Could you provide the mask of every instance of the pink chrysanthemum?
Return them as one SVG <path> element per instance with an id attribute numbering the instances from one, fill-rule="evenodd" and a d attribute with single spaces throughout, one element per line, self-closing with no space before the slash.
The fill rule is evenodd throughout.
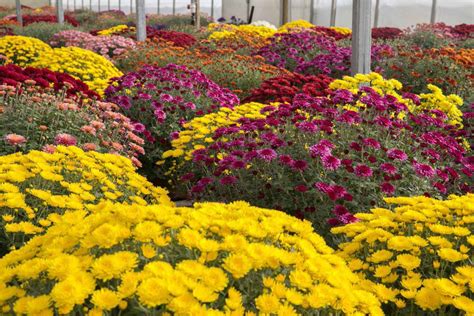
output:
<path id="1" fill-rule="evenodd" d="M 13 146 L 21 145 L 22 144 L 26 142 L 26 138 L 24 136 L 16 134 L 7 134 L 4 138 L 7 143 Z"/>
<path id="2" fill-rule="evenodd" d="M 392 175 L 396 174 L 397 170 L 397 168 L 393 165 L 389 163 L 384 163 L 380 165 L 380 170 L 385 173 L 389 175 Z"/>
<path id="3" fill-rule="evenodd" d="M 329 155 L 331 154 L 331 150 L 334 148 L 334 144 L 333 144 L 329 141 L 325 139 L 321 140 L 321 141 L 314 145 L 309 148 L 310 151 L 313 156 L 321 156 Z"/>
<path id="4" fill-rule="evenodd" d="M 398 160 L 403 161 L 407 160 L 408 157 L 406 153 L 401 150 L 392 148 L 392 149 L 387 150 L 387 157 L 394 160 Z"/>
<path id="5" fill-rule="evenodd" d="M 339 168 L 341 164 L 341 160 L 331 155 L 325 155 L 321 157 L 322 163 L 324 168 L 328 170 L 335 170 Z"/>
<path id="6" fill-rule="evenodd" d="M 59 133 L 55 138 L 55 144 L 58 145 L 73 146 L 77 144 L 77 141 L 75 137 L 69 134 L 65 133 Z"/>
<path id="7" fill-rule="evenodd" d="M 414 168 L 416 174 L 420 176 L 430 178 L 434 176 L 435 174 L 435 170 L 430 166 L 429 165 L 415 162 L 413 165 L 413 169 Z"/>

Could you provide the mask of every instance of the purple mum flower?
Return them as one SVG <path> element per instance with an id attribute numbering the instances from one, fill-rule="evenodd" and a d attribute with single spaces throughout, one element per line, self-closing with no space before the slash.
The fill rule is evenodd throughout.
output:
<path id="1" fill-rule="evenodd" d="M 266 148 L 266 149 L 257 150 L 257 154 L 259 158 L 268 161 L 270 161 L 278 157 L 276 151 L 270 148 Z"/>

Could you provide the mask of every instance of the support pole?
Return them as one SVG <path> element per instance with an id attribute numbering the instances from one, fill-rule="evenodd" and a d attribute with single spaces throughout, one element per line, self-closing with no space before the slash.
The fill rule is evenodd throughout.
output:
<path id="1" fill-rule="evenodd" d="M 66 5 L 66 11 L 69 11 L 70 10 L 69 1 L 70 0 L 67 0 Z"/>
<path id="2" fill-rule="evenodd" d="M 437 0 L 432 0 L 432 4 L 431 13 L 430 23 L 432 24 L 436 23 L 437 7 Z"/>
<path id="3" fill-rule="evenodd" d="M 250 12 L 250 16 L 248 22 L 248 24 L 251 24 L 253 20 L 254 10 L 255 10 L 255 6 L 252 6 Z"/>
<path id="4" fill-rule="evenodd" d="M 81 0 L 81 8 L 83 11 L 85 7 L 84 3 L 84 0 Z"/>
<path id="5" fill-rule="evenodd" d="M 359 73 L 365 74 L 370 73 L 371 55 L 371 0 L 353 0 L 352 29 L 352 47 L 351 70 L 352 75 Z"/>
<path id="6" fill-rule="evenodd" d="M 121 11 L 121 0 L 119 0 L 118 3 L 118 10 Z"/>
<path id="7" fill-rule="evenodd" d="M 281 19 L 282 25 L 288 22 L 289 18 L 288 14 L 289 10 L 288 11 L 289 4 L 289 0 L 281 0 Z"/>
<path id="8" fill-rule="evenodd" d="M 21 2 L 20 0 L 16 0 L 16 8 L 17 22 L 21 25 L 19 26 L 23 26 L 23 22 L 21 6 Z"/>
<path id="9" fill-rule="evenodd" d="M 309 19 L 310 23 L 314 24 L 314 0 L 311 0 L 310 3 L 310 15 Z"/>
<path id="10" fill-rule="evenodd" d="M 146 25 L 145 4 L 145 0 L 136 0 L 136 15 L 137 19 L 136 23 L 137 27 L 137 40 L 143 42 L 146 40 Z"/>
<path id="11" fill-rule="evenodd" d="M 101 0 L 98 0 L 98 12 L 102 11 L 101 10 Z"/>
<path id="12" fill-rule="evenodd" d="M 108 3 L 107 6 L 109 12 L 111 9 L 111 2 L 112 1 L 108 0 Z"/>
<path id="13" fill-rule="evenodd" d="M 337 0 L 332 0 L 331 5 L 330 25 L 331 26 L 335 26 L 336 21 L 337 7 Z"/>
<path id="14" fill-rule="evenodd" d="M 198 30 L 199 32 L 201 25 L 201 19 L 200 21 L 201 15 L 200 4 L 200 0 L 196 0 L 196 30 Z"/>
<path id="15" fill-rule="evenodd" d="M 92 11 L 93 9 L 92 4 L 92 0 L 89 0 L 89 10 Z"/>
<path id="16" fill-rule="evenodd" d="M 56 0 L 56 8 L 57 18 L 58 24 L 64 25 L 64 15 L 63 4 L 63 0 Z"/>
<path id="17" fill-rule="evenodd" d="M 76 0 L 74 0 L 73 3 L 73 8 L 75 12 L 76 9 Z"/>
<path id="18" fill-rule="evenodd" d="M 211 18 L 214 19 L 214 0 L 211 0 Z"/>
<path id="19" fill-rule="evenodd" d="M 172 14 L 175 15 L 176 13 L 176 0 L 173 0 L 172 7 Z"/>
<path id="20" fill-rule="evenodd" d="M 246 0 L 246 20 L 249 21 L 250 17 L 250 0 Z"/>
<path id="21" fill-rule="evenodd" d="M 133 0 L 130 0 L 130 14 L 134 13 L 133 12 Z"/>
<path id="22" fill-rule="evenodd" d="M 380 0 L 376 0 L 375 12 L 374 17 L 374 27 L 378 27 L 379 21 L 379 14 L 380 4 Z"/>
<path id="23" fill-rule="evenodd" d="M 157 0 L 157 15 L 161 14 L 160 13 L 160 0 Z"/>

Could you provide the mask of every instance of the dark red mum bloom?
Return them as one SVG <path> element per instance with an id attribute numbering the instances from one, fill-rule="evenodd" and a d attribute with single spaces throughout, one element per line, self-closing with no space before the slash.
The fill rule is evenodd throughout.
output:
<path id="1" fill-rule="evenodd" d="M 301 192 L 303 193 L 308 191 L 309 190 L 307 186 L 303 184 L 299 184 L 301 185 L 294 186 L 296 187 L 294 188 L 296 191 Z"/>
<path id="2" fill-rule="evenodd" d="M 395 187 L 391 184 L 388 182 L 383 182 L 380 187 L 382 192 L 386 194 L 387 195 L 393 195 L 393 194 L 395 191 Z"/>
<path id="3" fill-rule="evenodd" d="M 380 165 L 380 170 L 389 175 L 393 175 L 396 174 L 397 170 L 397 168 L 393 165 L 389 163 L 384 163 Z"/>
<path id="4" fill-rule="evenodd" d="M 360 177 L 368 177 L 372 176 L 373 172 L 371 168 L 365 165 L 361 164 L 360 164 L 356 166 L 354 170 L 355 174 Z"/>
<path id="5" fill-rule="evenodd" d="M 308 165 L 306 161 L 302 160 L 295 160 L 291 165 L 293 169 L 297 170 L 298 171 L 304 171 L 307 167 Z"/>
<path id="6" fill-rule="evenodd" d="M 237 182 L 237 178 L 234 176 L 223 176 L 225 177 L 221 178 L 219 182 L 224 185 L 229 185 L 233 184 Z"/>

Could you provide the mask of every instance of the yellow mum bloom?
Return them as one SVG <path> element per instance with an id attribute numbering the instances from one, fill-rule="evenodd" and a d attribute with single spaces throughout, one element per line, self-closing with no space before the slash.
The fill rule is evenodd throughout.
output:
<path id="1" fill-rule="evenodd" d="M 367 261 L 377 263 L 390 260 L 392 258 L 393 254 L 392 252 L 384 249 L 383 249 L 373 253 L 367 260 Z"/>
<path id="2" fill-rule="evenodd" d="M 418 257 L 408 254 L 402 254 L 397 256 L 397 262 L 399 266 L 407 270 L 412 270 L 420 266 L 421 261 Z"/>
<path id="3" fill-rule="evenodd" d="M 465 312 L 466 312 L 467 315 L 472 314 L 474 313 L 474 301 L 471 299 L 465 296 L 460 296 L 453 299 L 453 305 L 457 308 Z"/>
<path id="4" fill-rule="evenodd" d="M 224 265 L 223 267 L 232 274 L 234 278 L 241 278 L 243 277 L 251 270 L 252 266 L 251 262 L 247 256 L 235 254 L 230 256 L 224 260 Z"/>
<path id="5" fill-rule="evenodd" d="M 267 294 L 263 294 L 256 298 L 256 306 L 260 313 L 269 314 L 273 313 L 277 313 L 280 307 L 280 303 L 277 297 Z"/>
<path id="6" fill-rule="evenodd" d="M 137 265 L 137 261 L 138 257 L 135 253 L 125 251 L 121 251 L 110 255 L 104 255 L 97 259 L 92 265 L 92 271 L 95 277 L 102 280 L 109 280 L 113 278 L 118 277 L 123 273 L 129 271 Z"/>
<path id="7" fill-rule="evenodd" d="M 383 278 L 387 276 L 391 273 L 392 269 L 390 266 L 384 265 L 380 265 L 375 268 L 375 271 L 374 276 L 378 278 Z"/>
<path id="8" fill-rule="evenodd" d="M 443 259 L 450 262 L 456 262 L 467 259 L 468 257 L 467 255 L 453 249 L 449 248 L 443 248 L 439 250 L 438 251 L 438 255 Z"/>
<path id="9" fill-rule="evenodd" d="M 150 307 L 154 307 L 162 305 L 170 301 L 171 299 L 170 295 L 166 288 L 163 285 L 161 279 L 157 278 L 148 278 L 141 283 L 138 288 L 137 292 L 140 302 L 144 305 Z"/>
<path id="10" fill-rule="evenodd" d="M 120 299 L 119 295 L 115 292 L 108 289 L 101 289 L 94 292 L 91 300 L 95 307 L 104 310 L 110 310 L 114 308 L 119 305 L 120 301 Z"/>

